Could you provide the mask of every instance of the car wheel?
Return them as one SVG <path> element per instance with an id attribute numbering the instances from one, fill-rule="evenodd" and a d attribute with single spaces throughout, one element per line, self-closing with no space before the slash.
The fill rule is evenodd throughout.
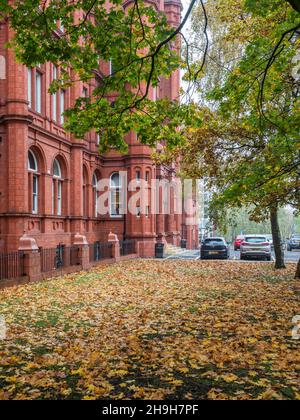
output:
<path id="1" fill-rule="evenodd" d="M 236 247 L 234 247 L 234 251 L 237 251 L 239 249 Z"/>
<path id="2" fill-rule="evenodd" d="M 290 246 L 287 246 L 287 251 L 290 252 L 291 250 Z"/>

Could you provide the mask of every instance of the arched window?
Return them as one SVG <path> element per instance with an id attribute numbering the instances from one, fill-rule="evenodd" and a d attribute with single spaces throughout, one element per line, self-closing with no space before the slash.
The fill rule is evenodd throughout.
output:
<path id="1" fill-rule="evenodd" d="M 29 149 L 28 156 L 28 160 L 29 182 L 29 195 L 30 193 L 29 206 L 30 210 L 33 214 L 37 214 L 38 212 L 38 204 L 39 184 L 38 169 L 38 165 L 36 157 L 33 152 Z"/>
<path id="2" fill-rule="evenodd" d="M 62 183 L 63 185 L 61 167 L 59 162 L 56 158 L 53 163 L 52 174 L 53 172 L 52 194 L 52 213 L 55 215 L 61 216 L 62 214 Z"/>
<path id="3" fill-rule="evenodd" d="M 33 152 L 30 150 L 28 153 L 28 170 L 30 170 L 36 172 L 38 171 L 38 167 L 37 160 Z"/>
<path id="4" fill-rule="evenodd" d="M 96 172 L 95 174 L 94 172 L 92 185 L 93 189 L 93 201 L 94 217 L 98 217 L 98 178 Z"/>
<path id="5" fill-rule="evenodd" d="M 61 178 L 62 177 L 61 172 L 61 168 L 59 163 L 57 159 L 55 159 L 53 163 L 53 176 L 57 178 Z"/>
<path id="6" fill-rule="evenodd" d="M 122 215 L 121 214 L 121 191 L 122 185 L 121 178 L 119 173 L 115 173 L 111 175 L 110 182 L 110 215 L 114 217 Z"/>

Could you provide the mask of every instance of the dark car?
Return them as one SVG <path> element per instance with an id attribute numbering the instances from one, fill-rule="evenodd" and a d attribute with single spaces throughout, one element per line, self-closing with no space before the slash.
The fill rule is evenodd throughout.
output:
<path id="1" fill-rule="evenodd" d="M 200 253 L 201 255 L 201 259 L 229 259 L 230 255 L 230 248 L 225 239 L 220 237 L 217 237 L 213 238 L 208 238 L 204 240 L 202 244 Z"/>
<path id="2" fill-rule="evenodd" d="M 287 251 L 291 251 L 295 249 L 300 249 L 300 235 L 296 234 L 298 235 L 292 235 L 290 239 L 288 240 L 287 245 Z"/>

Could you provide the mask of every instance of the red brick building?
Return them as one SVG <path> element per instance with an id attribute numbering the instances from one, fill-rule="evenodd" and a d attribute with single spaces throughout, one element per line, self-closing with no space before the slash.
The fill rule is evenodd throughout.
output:
<path id="1" fill-rule="evenodd" d="M 0 253 L 18 250 L 20 237 L 26 232 L 31 237 L 35 238 L 39 247 L 55 247 L 59 244 L 71 245 L 75 234 L 80 233 L 86 236 L 88 242 L 106 241 L 109 231 L 117 234 L 119 238 L 136 239 L 141 242 L 141 256 L 153 256 L 155 242 L 162 241 L 178 245 L 181 238 L 188 239 L 188 248 L 198 246 L 198 231 L 196 224 L 187 226 L 183 216 L 174 213 L 172 206 L 169 214 L 152 214 L 149 208 L 146 214 L 135 214 L 117 215 L 113 208 L 114 204 L 109 205 L 112 210 L 105 215 L 96 214 L 97 182 L 102 179 L 111 179 L 111 188 L 115 188 L 117 177 L 113 175 L 120 171 L 127 172 L 128 180 L 137 179 L 151 180 L 158 178 L 172 179 L 174 175 L 174 168 L 156 167 L 151 159 L 151 150 L 137 141 L 134 132 L 128 137 L 129 151 L 127 155 L 112 152 L 100 156 L 97 147 L 98 139 L 96 133 L 89 133 L 80 142 L 64 130 L 62 112 L 73 104 L 77 97 L 89 94 L 90 85 L 78 83 L 67 91 L 60 91 L 53 95 L 48 92 L 49 85 L 59 70 L 49 63 L 30 70 L 16 62 L 13 51 L 5 49 L 5 44 L 12 36 L 11 30 L 6 23 L 0 22 Z M 161 81 L 161 85 L 157 91 L 151 91 L 152 98 L 168 96 L 174 99 L 178 96 L 180 81 L 180 72 L 175 72 L 170 79 Z M 181 10 L 180 0 L 150 1 L 154 6 L 164 10 L 171 24 L 176 25 L 180 22 Z M 106 73 L 110 72 L 108 63 L 103 63 L 101 70 Z"/>

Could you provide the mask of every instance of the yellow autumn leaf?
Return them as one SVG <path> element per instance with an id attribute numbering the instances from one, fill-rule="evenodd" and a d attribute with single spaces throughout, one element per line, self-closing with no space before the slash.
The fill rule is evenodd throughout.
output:
<path id="1" fill-rule="evenodd" d="M 229 383 L 233 382 L 239 379 L 238 378 L 236 375 L 232 374 L 227 374 L 225 375 L 221 375 L 220 378 L 226 382 Z"/>

